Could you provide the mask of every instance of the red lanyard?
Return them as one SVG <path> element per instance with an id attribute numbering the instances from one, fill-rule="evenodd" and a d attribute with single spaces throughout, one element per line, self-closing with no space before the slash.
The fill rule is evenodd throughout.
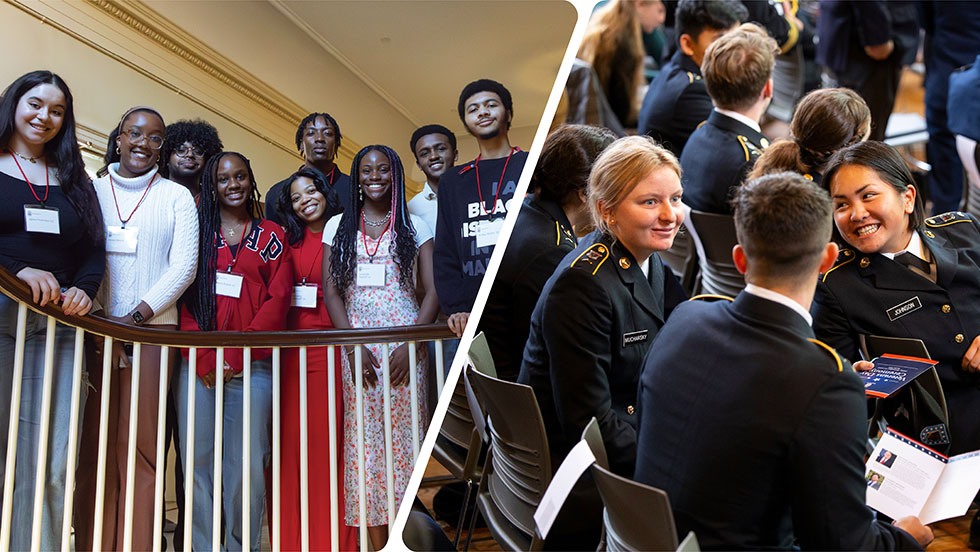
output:
<path id="1" fill-rule="evenodd" d="M 373 252 L 370 251 L 367 240 L 366 219 L 362 209 L 362 238 L 364 245 L 366 254 L 373 261 L 374 256 L 376 255 L 380 246 L 382 239 L 387 232 L 391 224 L 391 217 L 386 223 L 379 237 Z"/>
<path id="2" fill-rule="evenodd" d="M 337 166 L 336 168 L 336 164 L 331 170 L 328 176 L 328 184 L 330 188 L 332 188 L 334 183 L 335 173 Z"/>
<path id="3" fill-rule="evenodd" d="M 474 162 L 474 166 L 476 175 L 477 188 L 481 211 L 485 215 L 492 215 L 495 213 L 500 193 L 504 183 L 503 182 L 508 165 L 513 153 L 520 148 L 512 147 L 505 161 L 501 175 L 498 181 L 498 184 L 495 196 L 493 202 L 493 207 L 489 212 L 485 209 L 480 180 L 480 176 L 478 164 L 482 156 L 482 154 L 478 156 Z"/>
<path id="4" fill-rule="evenodd" d="M 147 195 L 150 188 L 159 176 L 158 174 L 155 174 L 147 186 L 138 202 L 129 215 L 129 216 L 124 219 L 121 214 L 116 194 L 114 188 L 114 182 L 110 173 L 109 179 L 110 181 L 110 187 L 112 191 L 114 202 L 118 217 L 121 223 L 122 229 L 129 222 L 144 200 Z"/>
<path id="5" fill-rule="evenodd" d="M 34 198 L 35 198 L 43 207 L 49 196 L 50 187 L 49 182 L 49 171 L 45 161 L 44 168 L 45 166 L 45 174 L 46 178 L 44 198 L 43 201 L 35 192 L 32 184 L 29 180 L 19 162 L 16 155 L 12 152 L 10 152 L 12 158 L 20 171 Z"/>
<path id="6" fill-rule="evenodd" d="M 243 231 L 242 238 L 238 245 L 236 252 L 232 256 L 232 260 L 228 265 L 227 272 L 231 274 L 233 269 L 236 265 L 243 248 L 243 242 L 249 237 L 250 233 L 249 228 L 252 221 L 247 221 Z M 231 252 L 231 247 L 225 239 L 223 235 L 223 231 L 219 229 L 219 235 L 222 241 Z"/>
<path id="7" fill-rule="evenodd" d="M 306 285 L 307 282 L 312 272 L 315 267 L 318 260 L 322 254 L 323 247 L 321 246 L 317 248 L 317 251 L 312 263 L 310 264 L 310 268 L 306 271 L 306 275 L 301 279 L 301 285 Z"/>

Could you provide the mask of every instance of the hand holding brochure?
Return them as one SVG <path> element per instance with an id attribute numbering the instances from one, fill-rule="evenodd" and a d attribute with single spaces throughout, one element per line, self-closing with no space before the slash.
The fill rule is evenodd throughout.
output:
<path id="1" fill-rule="evenodd" d="M 926 524 L 966 514 L 980 487 L 980 451 L 965 453 L 949 458 L 889 428 L 879 441 L 866 465 L 867 505 L 895 519 L 910 515 L 917 515 L 922 523 Z"/>
<path id="2" fill-rule="evenodd" d="M 866 395 L 870 397 L 885 398 L 890 396 L 930 368 L 935 365 L 938 361 L 915 357 L 888 354 L 884 354 L 873 360 L 874 368 L 868 371 L 857 373 L 864 381 Z"/>

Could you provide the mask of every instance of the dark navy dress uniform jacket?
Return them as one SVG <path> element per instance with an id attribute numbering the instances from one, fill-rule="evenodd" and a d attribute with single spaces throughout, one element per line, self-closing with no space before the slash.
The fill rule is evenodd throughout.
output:
<path id="1" fill-rule="evenodd" d="M 859 251 L 847 249 L 842 251 L 836 265 L 824 275 L 818 287 L 813 308 L 815 332 L 819 338 L 836 348 L 839 353 L 851 359 L 858 359 L 858 334 L 864 334 L 923 339 L 932 358 L 939 361 L 937 369 L 947 401 L 951 439 L 950 455 L 980 449 L 980 374 L 966 372 L 960 366 L 961 360 L 975 337 L 980 333 L 980 223 L 970 215 L 962 213 L 947 213 L 927 220 L 919 234 L 936 263 L 937 282 L 933 283 L 880 254 L 865 255 Z"/>

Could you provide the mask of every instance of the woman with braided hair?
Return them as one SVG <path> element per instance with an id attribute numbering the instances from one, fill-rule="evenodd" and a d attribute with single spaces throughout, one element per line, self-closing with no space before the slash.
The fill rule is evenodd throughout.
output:
<path id="1" fill-rule="evenodd" d="M 388 146 L 373 145 L 363 148 L 355 157 L 352 166 L 350 204 L 345 206 L 343 214 L 330 219 L 324 232 L 324 285 L 326 306 L 336 328 L 401 326 L 433 323 L 439 309 L 432 276 L 432 234 L 423 220 L 409 213 L 405 199 L 404 172 L 399 156 Z M 414 464 L 413 437 L 421 441 L 422 435 L 412 435 L 412 409 L 409 370 L 416 370 L 418 393 L 417 418 L 424 429 L 425 398 L 424 347 L 417 348 L 417 358 L 410 360 L 407 343 L 389 347 L 390 372 L 392 443 L 394 481 L 387 481 L 385 452 L 384 407 L 381 361 L 385 349 L 380 345 L 362 346 L 359 365 L 352 365 L 358 357 L 350 347 L 345 351 L 344 372 L 344 452 L 347 525 L 356 526 L 366 523 L 373 548 L 379 551 L 387 541 L 389 521 L 394 514 L 387 509 L 388 487 L 392 486 L 396 504 L 400 502 Z M 366 486 L 366 519 L 360 519 L 358 435 L 362 429 L 364 438 L 364 479 Z M 359 427 L 355 403 L 355 386 L 358 379 L 364 383 L 363 429 Z M 424 288 L 422 303 L 418 304 L 416 287 Z"/>
<path id="2" fill-rule="evenodd" d="M 200 257 L 195 281 L 182 301 L 181 328 L 186 331 L 283 331 L 292 293 L 292 271 L 281 226 L 263 219 L 255 180 L 249 161 L 241 153 L 227 152 L 213 156 L 204 168 L 198 211 L 200 228 Z M 259 549 L 266 485 L 263 473 L 272 450 L 270 432 L 272 395 L 271 350 L 251 349 L 250 415 L 250 451 L 243 451 L 244 358 L 242 349 L 225 349 L 222 366 L 216 366 L 216 349 L 197 349 L 195 394 L 194 464 L 191 470 L 185 464 L 184 473 L 193 473 L 192 549 L 207 550 L 212 548 L 212 511 L 214 499 L 222 500 L 225 546 L 228 550 Z M 187 443 L 188 364 L 184 361 L 175 384 L 180 442 Z M 218 376 L 224 380 L 223 442 L 214 443 L 215 386 Z M 213 467 L 216 450 L 223 452 L 222 484 L 223 496 L 214 497 Z M 243 500 L 250 501 L 249 542 L 243 543 Z M 243 496 L 243 456 L 249 456 L 249 495 Z"/>
<path id="3" fill-rule="evenodd" d="M 756 162 L 747 180 L 767 174 L 789 171 L 798 173 L 809 179 L 819 183 L 827 163 L 832 155 L 843 148 L 866 140 L 870 133 L 871 123 L 870 111 L 864 100 L 854 91 L 844 88 L 828 88 L 816 90 L 806 95 L 798 104 L 790 125 L 791 138 L 777 141 L 766 149 Z"/>

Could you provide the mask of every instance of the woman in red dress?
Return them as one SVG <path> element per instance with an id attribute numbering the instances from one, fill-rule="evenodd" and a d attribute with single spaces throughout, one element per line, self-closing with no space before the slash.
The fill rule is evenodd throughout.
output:
<path id="1" fill-rule="evenodd" d="M 356 550 L 357 530 L 344 524 L 343 455 L 343 411 L 340 348 L 335 348 L 333 373 L 328 370 L 328 347 L 307 348 L 307 377 L 309 550 L 331 550 L 331 516 L 338 516 L 339 550 Z M 322 233 L 327 220 L 341 211 L 335 191 L 330 189 L 322 173 L 315 169 L 304 167 L 293 175 L 279 200 L 278 211 L 283 214 L 294 272 L 294 299 L 287 318 L 289 330 L 334 329 L 324 304 L 322 282 Z M 300 378 L 299 349 L 285 349 L 282 374 L 281 539 L 281 550 L 297 550 L 301 549 L 300 418 L 299 384 Z M 337 474 L 337 510 L 331 508 L 331 473 Z M 329 395 L 331 378 L 335 399 L 331 432 Z M 328 448 L 332 438 L 335 444 L 335 456 L 331 459 Z"/>

